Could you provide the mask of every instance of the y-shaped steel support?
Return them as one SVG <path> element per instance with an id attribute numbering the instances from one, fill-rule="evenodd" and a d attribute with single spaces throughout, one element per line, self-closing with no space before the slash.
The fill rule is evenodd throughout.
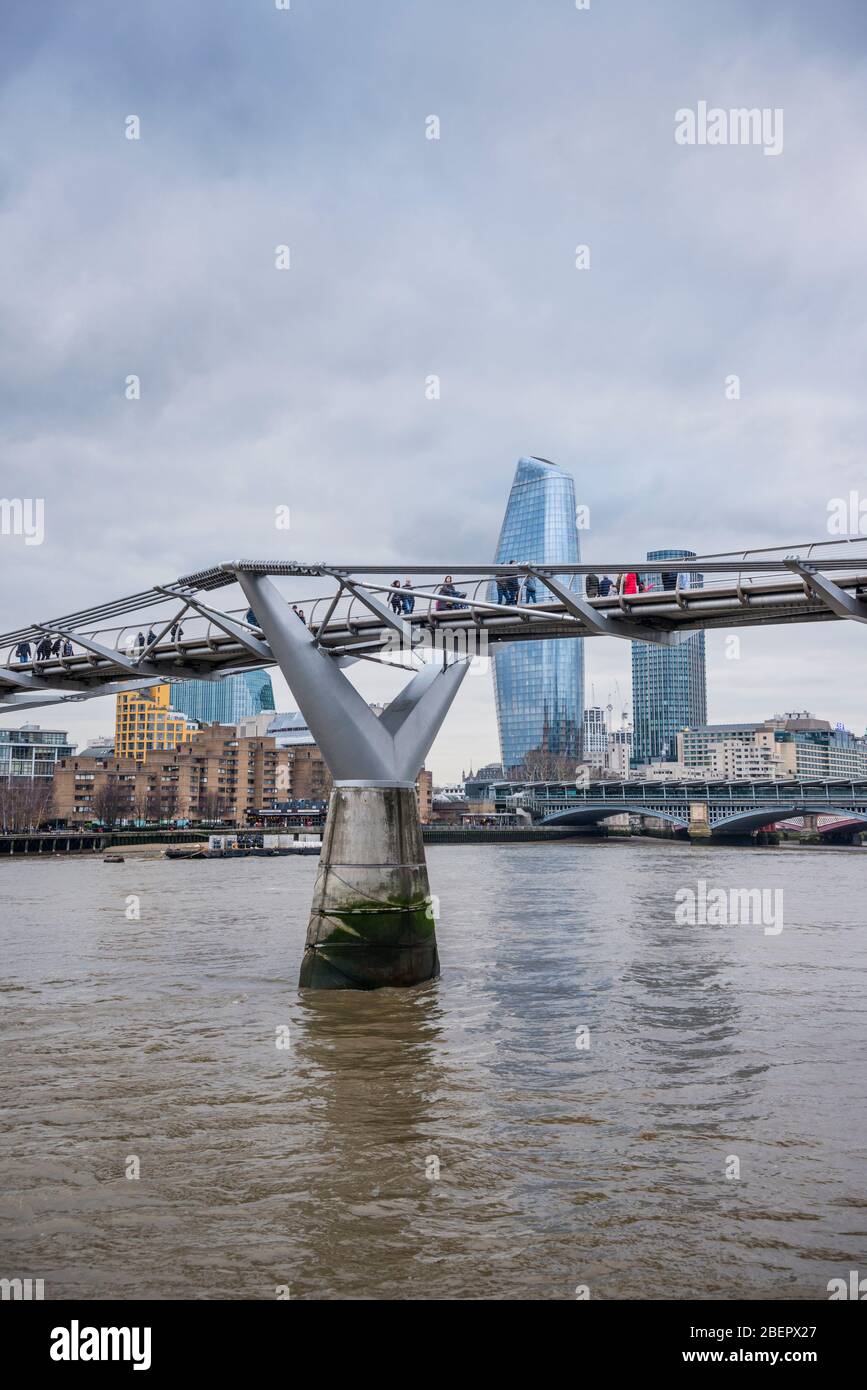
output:
<path id="1" fill-rule="evenodd" d="M 435 977 L 439 971 L 434 923 L 414 780 L 468 669 L 467 661 L 423 667 L 378 718 L 267 578 L 239 570 L 236 574 L 261 629 L 334 778 L 300 979 L 301 987 L 329 989 L 413 985 Z"/>

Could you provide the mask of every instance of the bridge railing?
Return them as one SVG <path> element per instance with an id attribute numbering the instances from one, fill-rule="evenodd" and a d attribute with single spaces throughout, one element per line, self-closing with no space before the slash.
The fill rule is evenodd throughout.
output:
<path id="1" fill-rule="evenodd" d="M 803 597 L 805 583 L 783 563 L 792 556 L 821 568 L 833 561 L 849 565 L 849 572 L 867 576 L 867 537 L 858 536 L 772 548 L 765 547 L 686 560 L 657 561 L 656 571 L 640 570 L 645 590 L 628 595 L 622 582 L 606 595 L 590 598 L 605 614 L 616 610 L 635 617 L 672 616 L 675 610 L 702 612 L 713 607 L 717 595 L 746 608 L 761 601 L 761 590 L 783 587 L 788 596 Z M 356 582 L 386 604 L 399 592 L 392 582 L 398 578 L 401 599 L 412 598 L 412 613 L 399 613 L 414 623 L 451 624 L 458 612 L 479 627 L 519 609 L 522 622 L 532 622 L 531 609 L 563 610 L 540 577 L 535 580 L 535 595 L 528 589 L 525 576 L 512 575 L 508 599 L 491 571 L 453 577 L 457 595 L 442 595 L 443 577 L 408 571 L 359 576 Z M 153 589 L 139 610 L 130 599 L 105 605 L 106 615 L 99 625 L 81 626 L 77 632 L 102 646 L 135 659 L 149 651 L 151 634 L 159 638 L 158 651 L 175 651 L 179 658 L 193 646 L 223 650 L 234 641 L 215 620 L 188 608 L 183 612 L 184 592 L 178 591 L 174 612 L 179 615 L 180 630 L 170 631 L 172 609 L 166 602 L 156 608 L 153 595 L 169 591 Z M 324 624 L 339 631 L 368 631 L 378 623 L 361 596 L 338 586 L 341 574 L 351 579 L 351 570 L 323 572 L 318 581 L 320 591 L 298 599 L 287 598 L 315 633 Z M 30 659 L 19 661 L 14 641 L 0 646 L 0 668 L 45 673 L 46 667 L 67 672 L 68 655 L 62 651 L 42 659 L 35 657 L 39 636 L 30 638 Z M 259 635 L 254 623 L 247 623 L 247 604 L 224 610 L 228 617 Z M 586 574 L 559 576 L 574 593 L 586 595 Z M 135 619 L 116 626 L 106 614 L 111 610 L 135 615 Z M 86 650 L 72 631 L 70 636 L 78 664 Z M 828 572 L 839 577 L 847 572 L 832 566 Z M 403 587 L 408 576 L 412 588 Z"/>

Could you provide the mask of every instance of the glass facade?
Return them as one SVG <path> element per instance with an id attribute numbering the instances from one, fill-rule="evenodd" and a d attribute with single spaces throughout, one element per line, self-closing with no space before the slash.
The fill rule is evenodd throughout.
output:
<path id="1" fill-rule="evenodd" d="M 0 729 L 0 782 L 12 778 L 53 778 L 56 760 L 73 755 L 74 749 L 66 732 L 42 729 L 37 725 L 27 725 L 17 729 Z"/>
<path id="2" fill-rule="evenodd" d="M 502 760 L 505 769 L 519 766 L 529 754 L 580 757 L 584 686 L 584 655 L 582 638 L 519 643 L 494 651 L 494 685 Z M 497 547 L 495 563 L 579 563 L 580 557 L 573 478 L 551 462 L 536 458 L 519 459 Z M 537 584 L 537 601 L 544 602 L 547 595 L 541 584 Z M 563 576 L 563 583 L 570 584 L 572 576 Z M 496 587 L 492 585 L 492 601 L 496 601 Z"/>
<path id="3" fill-rule="evenodd" d="M 234 725 L 244 719 L 275 708 L 271 679 L 266 671 L 257 670 L 229 676 L 221 680 L 210 681 L 198 680 L 183 681 L 171 686 L 171 701 L 173 708 L 204 724 L 215 723 Z"/>
<path id="4" fill-rule="evenodd" d="M 677 756 L 677 733 L 687 727 L 706 723 L 706 681 L 705 636 L 702 632 L 692 636 L 678 647 L 669 648 L 638 642 L 632 643 L 632 671 L 634 715 L 633 766 L 653 760 L 675 761 Z M 696 553 L 682 548 L 647 552 L 648 561 L 691 559 Z M 690 587 L 702 587 L 703 576 L 694 574 L 690 579 Z M 641 576 L 647 584 L 660 585 L 660 575 Z"/>

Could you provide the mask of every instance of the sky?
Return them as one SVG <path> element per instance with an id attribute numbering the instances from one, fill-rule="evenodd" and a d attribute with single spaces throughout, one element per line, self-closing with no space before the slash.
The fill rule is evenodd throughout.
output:
<path id="1" fill-rule="evenodd" d="M 591 518 L 582 549 L 595 564 L 673 545 L 707 552 L 826 539 L 832 499 L 863 493 L 867 335 L 867 6 L 835 0 L 654 0 L 491 0 L 349 4 L 328 0 L 183 0 L 6 1 L 0 12 L 0 496 L 44 499 L 44 542 L 0 534 L 0 630 L 6 631 L 240 557 L 393 565 L 490 561 L 518 456 L 538 453 L 571 472 Z M 739 660 L 726 660 L 723 633 L 708 637 L 708 717 L 745 720 L 799 708 L 864 731 L 864 627 L 840 623 L 743 632 Z M 439 782 L 498 757 L 490 675 L 466 680 L 428 761 Z M 675 113 L 701 104 L 782 112 L 780 153 L 754 145 L 677 143 Z M 597 639 L 587 644 L 587 698 L 628 704 L 630 644 Z M 75 742 L 113 729 L 113 702 L 104 699 L 61 712 Z M 354 680 L 374 700 L 400 685 L 396 675 L 366 668 Z M 294 704 L 282 678 L 274 676 L 278 708 Z M 277 508 L 290 507 L 290 529 L 275 528 Z M 51 709 L 29 716 L 49 728 Z"/>

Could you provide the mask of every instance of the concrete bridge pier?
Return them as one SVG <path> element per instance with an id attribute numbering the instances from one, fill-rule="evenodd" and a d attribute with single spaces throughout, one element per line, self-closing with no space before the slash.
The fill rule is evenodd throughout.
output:
<path id="1" fill-rule="evenodd" d="M 439 972 L 435 925 L 414 785 L 388 786 L 337 784 L 332 792 L 300 976 L 300 986 L 323 989 L 413 985 L 435 977 Z"/>
<path id="2" fill-rule="evenodd" d="M 372 989 L 385 986 L 412 987 L 439 974 L 434 911 L 430 894 L 415 787 L 417 775 L 468 668 L 467 660 L 424 665 L 378 718 L 338 667 L 338 660 L 322 649 L 270 580 L 238 568 L 237 576 L 261 629 L 334 778 L 300 976 L 299 986 L 314 989 Z"/>

